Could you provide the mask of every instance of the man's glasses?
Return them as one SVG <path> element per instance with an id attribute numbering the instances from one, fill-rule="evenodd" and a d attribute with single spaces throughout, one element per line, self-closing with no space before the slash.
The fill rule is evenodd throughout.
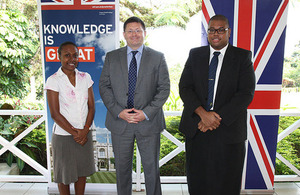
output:
<path id="1" fill-rule="evenodd" d="M 138 34 L 142 33 L 144 31 L 142 30 L 136 29 L 138 30 L 132 30 L 124 31 L 129 34 L 133 34 L 134 32 Z"/>
<path id="2" fill-rule="evenodd" d="M 217 29 L 211 28 L 212 29 L 208 29 L 207 32 L 209 34 L 215 34 L 216 31 L 218 34 L 224 34 L 227 30 L 228 32 L 229 28 L 221 28 Z"/>

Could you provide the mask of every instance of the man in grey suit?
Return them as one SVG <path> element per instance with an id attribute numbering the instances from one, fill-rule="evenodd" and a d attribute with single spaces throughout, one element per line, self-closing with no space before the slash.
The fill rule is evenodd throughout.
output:
<path id="1" fill-rule="evenodd" d="M 160 138 L 160 132 L 166 127 L 162 107 L 169 96 L 170 88 L 170 83 L 167 65 L 163 54 L 143 45 L 146 34 L 146 29 L 143 21 L 136 17 L 130 17 L 124 24 L 124 30 L 123 34 L 128 46 L 107 53 L 104 65 L 99 82 L 99 88 L 100 94 L 104 103 L 107 108 L 107 113 L 105 125 L 111 131 L 117 176 L 117 189 L 119 195 L 128 195 L 132 193 L 132 164 L 135 139 L 141 156 L 144 171 L 147 195 L 160 195 L 161 193 L 159 166 Z"/>

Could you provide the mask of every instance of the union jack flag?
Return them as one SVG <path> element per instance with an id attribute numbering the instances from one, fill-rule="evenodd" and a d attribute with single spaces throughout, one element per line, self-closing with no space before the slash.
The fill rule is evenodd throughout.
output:
<path id="1" fill-rule="evenodd" d="M 109 10 L 115 9 L 116 0 L 41 0 L 40 3 L 41 1 L 42 10 L 88 10 L 93 9 L 111 9 Z"/>
<path id="2" fill-rule="evenodd" d="M 220 14 L 224 15 L 228 18 L 232 32 L 230 41 L 232 45 L 253 51 L 253 64 L 257 82 L 254 99 L 248 108 L 248 140 L 245 164 L 242 185 L 242 190 L 252 189 L 273 190 L 274 180 L 278 127 L 279 116 L 282 78 L 282 72 L 284 56 L 284 50 L 286 27 L 289 0 L 275 0 L 269 1 L 247 0 L 203 0 L 202 7 L 202 45 L 208 44 L 206 31 L 209 19 L 216 14 Z"/>
<path id="3" fill-rule="evenodd" d="M 106 3 L 104 2 L 110 3 L 115 2 L 115 0 L 81 0 L 82 5 L 90 5 L 102 3 Z"/>
<path id="4" fill-rule="evenodd" d="M 41 0 L 41 2 L 44 6 L 45 4 L 50 5 L 57 4 L 64 5 L 70 5 L 74 4 L 74 0 Z"/>

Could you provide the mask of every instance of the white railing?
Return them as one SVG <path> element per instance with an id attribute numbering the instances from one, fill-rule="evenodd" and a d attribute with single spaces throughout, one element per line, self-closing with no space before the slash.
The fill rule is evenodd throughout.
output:
<path id="1" fill-rule="evenodd" d="M 275 181 L 300 181 L 300 170 L 299 170 L 287 160 L 278 153 L 276 153 L 276 158 L 278 159 L 290 168 L 296 175 L 275 175 Z M 286 137 L 289 136 L 289 135 L 300 127 L 300 119 L 299 119 L 287 128 L 281 132 L 278 136 L 277 143 L 279 142 Z M 300 116 L 300 113 L 298 112 L 282 112 L 281 111 L 280 116 Z"/>
<path id="2" fill-rule="evenodd" d="M 43 175 L 41 176 L 19 175 L 0 175 L 0 182 L 48 182 L 52 172 L 48 170 L 51 168 L 45 168 L 15 146 L 17 143 L 35 128 L 43 122 L 46 121 L 46 115 L 45 111 L 27 110 L 26 111 L 20 110 L 0 110 L 0 115 L 41 115 L 41 118 L 34 123 L 23 132 L 10 142 L 1 136 L 0 137 L 0 143 L 3 147 L 0 151 L 0 156 L 8 150 L 10 151 L 20 158 L 29 165 Z M 178 147 L 175 149 L 166 156 L 160 160 L 159 165 L 162 166 L 182 151 L 185 151 L 185 145 L 168 132 L 165 130 L 161 133 Z M 275 181 L 300 181 L 300 171 L 288 161 L 279 154 L 277 152 L 276 157 L 289 167 L 293 171 L 297 174 L 295 175 L 275 176 Z M 137 191 L 141 190 L 141 184 L 144 183 L 144 175 L 141 171 L 141 161 L 140 156 L 138 150 L 137 153 L 136 173 L 133 173 L 133 182 L 137 183 L 136 188 Z M 186 183 L 186 176 L 161 176 L 161 183 Z M 300 127 L 300 120 L 298 120 L 278 135 L 278 143 L 284 138 Z M 285 112 L 280 114 L 280 116 L 300 116 L 300 113 Z M 182 112 L 170 112 L 168 111 L 164 113 L 167 116 L 180 116 Z M 49 152 L 48 144 L 47 145 L 47 152 Z M 48 143 L 48 136 L 46 136 L 47 142 Z M 48 135 L 48 132 L 45 133 Z"/>
<path id="3" fill-rule="evenodd" d="M 174 137 L 167 131 L 165 130 L 161 133 L 179 147 L 176 148 L 176 149 L 171 152 L 166 156 L 159 161 L 159 163 L 160 167 L 170 160 L 182 151 L 185 151 L 185 145 Z M 276 175 L 275 177 L 275 181 L 300 181 L 300 171 L 293 165 L 287 160 L 278 153 L 276 153 L 276 157 L 286 165 L 293 171 L 298 175 Z M 139 191 L 141 190 L 141 184 L 144 183 L 144 175 L 141 171 L 141 161 L 139 152 L 137 151 L 136 173 L 133 173 L 133 181 L 136 182 L 136 190 Z M 278 135 L 278 138 L 277 143 L 281 141 L 284 138 L 289 135 L 298 128 L 300 127 L 300 119 L 297 121 L 282 132 Z M 186 183 L 186 177 L 184 176 L 161 176 L 161 183 Z M 300 113 L 288 112 L 284 112 L 279 114 L 281 115 L 279 116 L 300 116 Z M 174 112 L 168 112 L 169 111 L 165 112 L 166 117 L 167 116 L 181 116 L 182 111 Z"/>
<path id="4" fill-rule="evenodd" d="M 21 150 L 15 146 L 18 142 L 31 132 L 34 129 L 46 120 L 46 116 L 45 111 L 41 110 L 0 110 L 0 115 L 35 115 L 39 115 L 41 116 L 37 121 L 32 124 L 25 130 L 11 141 L 10 142 L 1 136 L 0 137 L 0 145 L 4 146 L 0 149 L 0 157 L 4 152 L 9 151 L 11 152 L 33 168 L 41 174 L 43 176 L 35 175 L 0 175 L 0 182 L 48 182 L 50 177 L 49 173 L 50 173 L 48 169 L 44 167 L 37 162 Z M 49 151 L 48 146 L 47 147 L 47 151 Z"/>

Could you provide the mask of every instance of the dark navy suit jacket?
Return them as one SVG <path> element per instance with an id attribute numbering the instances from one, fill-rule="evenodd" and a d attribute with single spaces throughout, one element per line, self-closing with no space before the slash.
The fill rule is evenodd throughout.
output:
<path id="1" fill-rule="evenodd" d="M 240 48 L 235 47 L 229 44 L 224 56 L 223 62 L 219 77 L 218 85 L 215 98 L 214 107 L 214 111 L 220 115 L 222 119 L 221 124 L 214 132 L 223 138 L 224 143 L 238 143 L 247 139 L 247 108 L 253 99 L 255 87 L 255 76 L 251 58 L 252 58 L 251 52 Z M 210 52 L 210 46 L 204 46 L 202 47 L 191 49 L 191 50 L 180 80 L 179 87 L 180 96 L 184 103 L 184 108 L 179 128 L 187 137 L 192 138 L 198 130 L 197 125 L 201 119 L 194 111 L 201 105 L 205 109 L 208 93 L 208 75 Z"/>

